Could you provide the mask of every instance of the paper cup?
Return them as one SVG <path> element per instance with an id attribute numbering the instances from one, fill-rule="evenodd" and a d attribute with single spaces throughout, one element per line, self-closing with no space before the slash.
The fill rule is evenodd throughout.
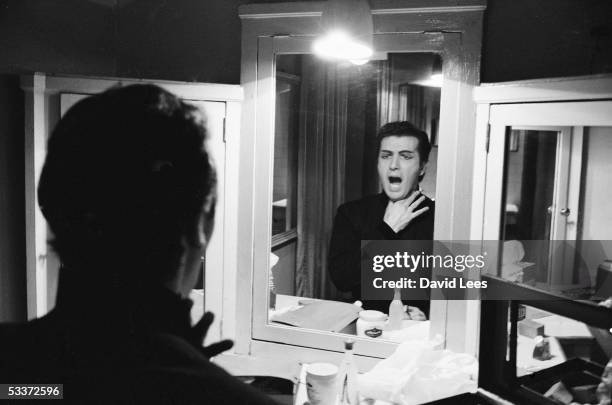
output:
<path id="1" fill-rule="evenodd" d="M 306 366 L 306 385 L 308 401 L 310 405 L 332 405 L 336 403 L 337 388 L 336 379 L 338 371 L 338 367 L 336 365 L 328 363 L 312 363 Z"/>

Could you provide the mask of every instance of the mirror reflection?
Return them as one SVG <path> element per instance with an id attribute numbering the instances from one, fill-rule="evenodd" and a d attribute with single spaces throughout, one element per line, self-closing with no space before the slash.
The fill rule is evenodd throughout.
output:
<path id="1" fill-rule="evenodd" d="M 300 327 L 364 335 L 376 338 L 402 339 L 408 337 L 428 336 L 429 301 L 408 302 L 399 300 L 369 301 L 362 299 L 360 281 L 360 240 L 414 239 L 433 240 L 438 135 L 441 89 L 441 58 L 434 53 L 390 53 L 362 65 L 324 61 L 310 55 L 279 55 L 276 60 L 276 96 L 272 215 L 272 231 L 269 319 L 273 322 Z M 388 320 L 389 312 L 400 319 Z M 389 329 L 389 322 L 399 326 Z"/>
<path id="2" fill-rule="evenodd" d="M 550 370 L 550 375 L 557 379 L 565 371 L 567 377 L 584 381 L 578 385 L 585 386 L 583 394 L 595 399 L 596 387 L 601 381 L 600 376 L 578 370 L 589 370 L 589 366 L 596 364 L 603 368 L 612 355 L 612 336 L 609 331 L 591 326 L 587 323 L 566 317 L 534 307 L 520 304 L 518 310 L 517 336 L 513 346 L 508 348 L 516 353 L 516 375 L 522 383 L 537 391 L 545 392 L 555 383 L 548 379 L 539 380 L 527 377 L 542 370 Z M 580 402 L 597 402 L 586 399 Z"/>
<path id="3" fill-rule="evenodd" d="M 603 300 L 612 295 L 612 262 L 606 259 L 612 257 L 612 216 L 608 208 L 612 197 L 609 179 L 603 174 L 612 171 L 612 164 L 609 158 L 612 148 L 612 127 L 564 127 L 522 128 L 508 128 L 506 144 L 506 160 L 504 188 L 505 200 L 502 222 L 502 234 L 504 241 L 504 260 L 501 276 L 507 280 L 520 282 L 575 299 Z"/>

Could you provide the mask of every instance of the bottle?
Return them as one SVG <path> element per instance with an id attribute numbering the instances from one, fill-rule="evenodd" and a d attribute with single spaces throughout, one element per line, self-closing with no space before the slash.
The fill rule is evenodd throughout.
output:
<path id="1" fill-rule="evenodd" d="M 401 299 L 401 293 L 399 288 L 394 288 L 394 296 L 392 301 L 389 307 L 389 314 L 388 323 L 386 329 L 389 330 L 397 330 L 401 329 L 404 312 L 404 308 Z"/>
<path id="2" fill-rule="evenodd" d="M 353 356 L 353 352 L 354 340 L 345 340 L 345 354 L 339 369 L 338 377 L 339 389 L 339 405 L 358 405 L 357 373 L 357 368 Z"/>

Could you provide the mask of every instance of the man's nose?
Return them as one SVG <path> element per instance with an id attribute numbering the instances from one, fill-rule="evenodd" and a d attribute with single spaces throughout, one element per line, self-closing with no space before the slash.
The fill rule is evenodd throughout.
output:
<path id="1" fill-rule="evenodd" d="M 390 163 L 389 168 L 392 169 L 397 169 L 399 166 L 399 157 L 396 155 L 394 155 L 391 160 Z"/>

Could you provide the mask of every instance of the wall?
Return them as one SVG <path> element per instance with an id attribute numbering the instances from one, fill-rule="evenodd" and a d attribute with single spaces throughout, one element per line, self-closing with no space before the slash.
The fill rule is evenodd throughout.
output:
<path id="1" fill-rule="evenodd" d="M 115 71 L 116 59 L 115 55 L 114 14 L 113 9 L 81 0 L 0 0 L 0 73 L 12 72 L 17 73 L 36 71 L 54 73 L 90 75 L 112 75 Z"/>
<path id="2" fill-rule="evenodd" d="M 165 1 L 137 0 L 117 10 L 117 36 L 118 76 L 205 82 L 215 82 L 235 84 L 239 83 L 241 31 L 237 8 L 239 2 L 235 0 L 200 1 L 196 0 L 179 0 Z"/>
<path id="3" fill-rule="evenodd" d="M 24 139 L 21 134 L 24 126 L 23 99 L 18 80 L 15 76 L 0 75 L 0 322 L 24 320 L 26 316 L 25 246 L 24 229 L 25 216 L 24 207 L 25 203 L 24 178 Z"/>
<path id="4" fill-rule="evenodd" d="M 483 39 L 483 52 L 481 72 L 481 82 L 493 82 L 550 77 L 558 77 L 607 72 L 612 72 L 612 12 L 612 1 L 606 0 L 488 0 L 488 7 L 485 15 Z"/>
<path id="5" fill-rule="evenodd" d="M 54 73 L 97 76 L 114 75 L 116 71 L 115 38 L 115 21 L 114 12 L 111 8 L 81 0 L 0 0 L 0 322 L 26 319 L 25 241 L 24 180 L 24 102 L 17 74 L 39 71 Z"/>
<path id="6" fill-rule="evenodd" d="M 218 0 L 214 1 L 176 0 L 139 0 L 118 3 L 123 7 L 110 7 L 82 0 L 0 0 L 0 72 L 24 72 L 41 71 L 66 74 L 111 75 L 176 80 L 239 83 L 240 61 L 240 21 L 237 15 L 238 6 L 243 3 L 275 2 L 271 0 Z M 482 82 L 490 82 L 558 76 L 582 75 L 612 71 L 612 34 L 612 3 L 608 0 L 489 0 L 485 15 L 483 38 Z"/>

